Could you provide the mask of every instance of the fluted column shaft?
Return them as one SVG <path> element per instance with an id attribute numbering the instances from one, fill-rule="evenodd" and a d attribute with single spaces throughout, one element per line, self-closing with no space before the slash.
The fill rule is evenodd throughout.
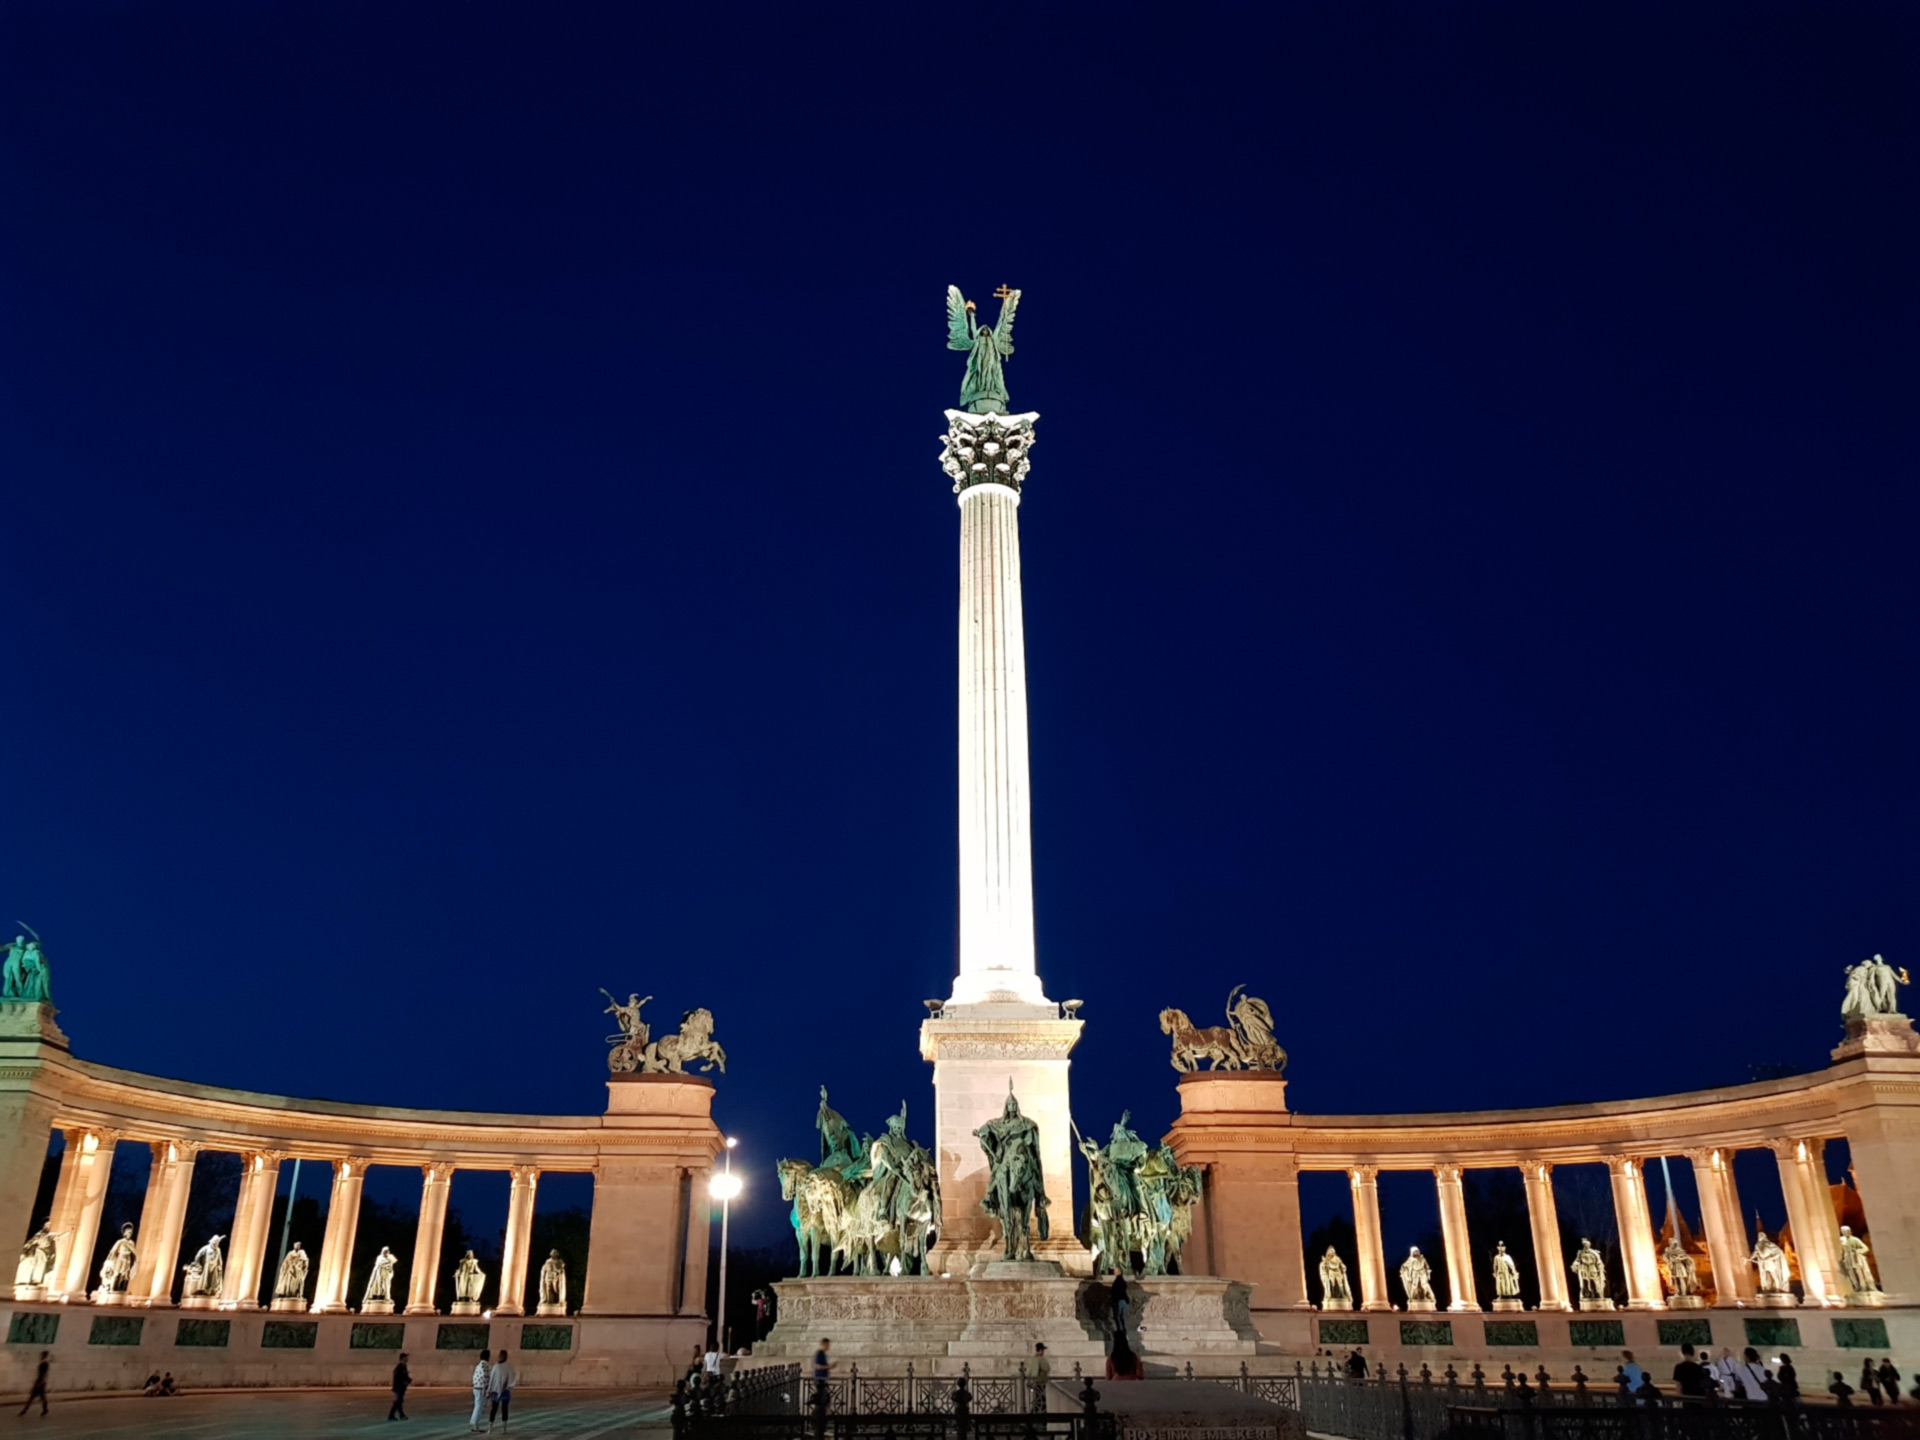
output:
<path id="1" fill-rule="evenodd" d="M 151 1141 L 152 1163 L 149 1184 L 141 1215 L 137 1257 L 129 1292 L 132 1302 L 141 1305 L 166 1305 L 170 1302 L 198 1145 L 180 1141 Z"/>
<path id="2" fill-rule="evenodd" d="M 1568 1296 L 1568 1275 L 1560 1238 L 1556 1204 L 1551 1179 L 1552 1166 L 1544 1162 L 1528 1162 L 1522 1166 L 1528 1203 L 1541 1310 L 1568 1310 L 1572 1308 Z"/>
<path id="3" fill-rule="evenodd" d="M 453 1166 L 445 1163 L 422 1165 L 423 1185 L 406 1314 L 436 1314 L 434 1300 Z"/>
<path id="4" fill-rule="evenodd" d="M 1349 1171 L 1352 1194 L 1362 1296 L 1361 1309 L 1369 1311 L 1391 1310 L 1392 1306 L 1387 1287 L 1387 1276 L 1382 1237 L 1377 1185 L 1377 1166 L 1358 1166 Z"/>
<path id="5" fill-rule="evenodd" d="M 539 1172 L 536 1166 L 513 1166 L 511 1170 L 511 1183 L 508 1215 L 501 1266 L 500 1294 L 495 1313 L 503 1315 L 523 1315 L 534 1208 Z"/>
<path id="6" fill-rule="evenodd" d="M 281 1157 L 278 1152 L 258 1151 L 243 1153 L 243 1172 L 222 1299 L 223 1309 L 258 1309 L 264 1258 L 270 1236 L 272 1210 Z"/>
<path id="7" fill-rule="evenodd" d="M 1729 1149 L 1704 1148 L 1685 1151 L 1693 1171 L 1713 1274 L 1716 1305 L 1730 1306 L 1753 1297 L 1756 1291 L 1755 1275 L 1747 1263 L 1748 1249 L 1738 1193 L 1732 1169 L 1733 1152 Z"/>
<path id="8" fill-rule="evenodd" d="M 1665 1309 L 1665 1301 L 1659 1274 L 1642 1162 L 1626 1157 L 1609 1157 L 1607 1161 L 1631 1309 Z"/>
<path id="9" fill-rule="evenodd" d="M 1017 492 L 999 484 L 980 484 L 961 491 L 961 568 L 959 637 L 959 968 L 952 999 L 963 1004 L 1002 999 L 1033 1003 L 1045 1000 L 1035 962 L 1027 706 Z"/>
<path id="10" fill-rule="evenodd" d="M 88 1289 L 88 1273 L 100 1223 L 117 1135 L 109 1129 L 75 1129 L 66 1131 L 67 1145 L 50 1228 L 57 1236 L 56 1267 L 48 1288 L 52 1298 L 84 1298 Z"/>
<path id="11" fill-rule="evenodd" d="M 369 1161 L 357 1157 L 333 1162 L 334 1174 L 330 1195 L 328 1217 L 321 1248 L 312 1311 L 316 1313 L 338 1312 L 348 1309 L 348 1288 L 364 1178 Z"/>
<path id="12" fill-rule="evenodd" d="M 1837 1225 L 1820 1158 L 1819 1142 L 1784 1140 L 1770 1142 L 1779 1170 L 1806 1300 L 1826 1304 L 1844 1303 L 1846 1288 L 1838 1270 L 1838 1243 Z"/>
<path id="13" fill-rule="evenodd" d="M 1480 1310 L 1471 1259 L 1471 1246 L 1465 1208 L 1462 1170 L 1460 1166 L 1442 1165 L 1435 1167 L 1435 1173 L 1447 1267 L 1450 1302 L 1448 1310 L 1458 1312 L 1476 1312 Z"/>

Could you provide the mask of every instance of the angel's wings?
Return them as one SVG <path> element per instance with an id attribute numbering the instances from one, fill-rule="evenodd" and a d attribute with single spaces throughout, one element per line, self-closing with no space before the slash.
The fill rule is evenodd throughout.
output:
<path id="1" fill-rule="evenodd" d="M 1021 294 L 1018 289 L 1010 290 L 1003 302 L 994 331 L 997 349 L 1000 355 L 1005 356 L 1014 353 L 1011 336 L 1015 315 Z"/>
<path id="2" fill-rule="evenodd" d="M 957 286 L 949 285 L 947 295 L 947 315 L 949 330 L 949 349 L 970 352 L 974 342 L 973 328 L 963 295 Z"/>

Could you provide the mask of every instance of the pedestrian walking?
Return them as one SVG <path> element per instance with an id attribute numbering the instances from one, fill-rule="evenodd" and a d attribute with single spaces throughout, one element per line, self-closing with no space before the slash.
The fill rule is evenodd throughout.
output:
<path id="1" fill-rule="evenodd" d="M 471 1433 L 478 1433 L 486 1410 L 490 1372 L 490 1353 L 482 1349 L 471 1378 L 473 1405 L 469 1428 Z"/>
<path id="2" fill-rule="evenodd" d="M 1869 1402 L 1876 1406 L 1884 1403 L 1881 1391 L 1878 1370 L 1869 1358 L 1864 1361 L 1858 1387 L 1859 1391 L 1865 1394 Z"/>
<path id="3" fill-rule="evenodd" d="M 411 1383 L 411 1378 L 407 1363 L 407 1354 L 402 1351 L 393 1370 L 392 1381 L 393 1400 L 387 1417 L 389 1421 L 397 1419 L 404 1420 L 408 1418 L 404 1410 L 405 1394 Z"/>
<path id="4" fill-rule="evenodd" d="M 1897 1404 L 1901 1399 L 1900 1381 L 1902 1377 L 1899 1371 L 1888 1357 L 1883 1359 L 1877 1371 L 1881 1387 L 1886 1396 L 1887 1402 Z"/>
<path id="5" fill-rule="evenodd" d="M 508 1426 L 512 1388 L 517 1373 L 509 1361 L 508 1352 L 502 1348 L 488 1378 L 488 1393 L 490 1401 L 488 1428 L 490 1434 L 497 1419 L 503 1432 Z"/>
<path id="6" fill-rule="evenodd" d="M 29 1410 L 35 1398 L 39 1400 L 43 1417 L 48 1413 L 48 1375 L 50 1367 L 50 1352 L 43 1350 L 40 1354 L 34 1381 L 26 1402 L 19 1413 L 23 1416 Z"/>

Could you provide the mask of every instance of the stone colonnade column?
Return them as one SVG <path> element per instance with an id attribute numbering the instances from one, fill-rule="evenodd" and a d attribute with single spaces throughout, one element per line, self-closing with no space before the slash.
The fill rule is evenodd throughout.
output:
<path id="1" fill-rule="evenodd" d="M 450 1189 L 450 1180 L 454 1167 L 450 1164 L 436 1162 L 422 1166 L 423 1185 L 406 1314 L 437 1314 L 434 1302 L 438 1268 Z"/>
<path id="2" fill-rule="evenodd" d="M 282 1154 L 272 1151 L 243 1152 L 243 1171 L 222 1296 L 222 1309 L 258 1309 L 263 1262 L 270 1237 L 272 1209 Z"/>
<path id="3" fill-rule="evenodd" d="M 1471 1247 L 1465 1209 L 1461 1166 L 1442 1165 L 1434 1167 L 1446 1258 L 1450 1299 L 1449 1310 L 1456 1312 L 1478 1312 L 1481 1308 L 1477 1300 L 1471 1257 Z"/>
<path id="4" fill-rule="evenodd" d="M 1666 1309 L 1657 1261 L 1645 1184 L 1643 1163 L 1627 1157 L 1614 1156 L 1607 1159 L 1617 1224 L 1621 1238 L 1622 1260 L 1627 1284 L 1630 1309 Z"/>
<path id="5" fill-rule="evenodd" d="M 1540 1298 L 1539 1309 L 1563 1311 L 1572 1309 L 1568 1297 L 1567 1269 L 1560 1238 L 1556 1204 L 1551 1180 L 1552 1164 L 1533 1161 L 1521 1165 L 1527 1196 Z"/>
<path id="6" fill-rule="evenodd" d="M 1352 1168 L 1350 1173 L 1362 1295 L 1362 1309 L 1369 1311 L 1388 1310 L 1392 1308 L 1388 1293 L 1377 1190 L 1377 1166 L 1365 1165 Z"/>
<path id="7" fill-rule="evenodd" d="M 348 1308 L 348 1288 L 365 1172 L 371 1162 L 365 1158 L 351 1157 L 333 1162 L 334 1176 L 329 1201 L 328 1217 L 321 1248 L 312 1312 L 317 1314 L 342 1311 Z"/>
<path id="8" fill-rule="evenodd" d="M 142 1210 L 136 1263 L 129 1290 L 131 1300 L 138 1305 L 168 1305 L 170 1301 L 198 1145 L 183 1141 L 151 1141 L 152 1165 L 146 1198 Z"/>
<path id="9" fill-rule="evenodd" d="M 88 1288 L 88 1273 L 99 1225 L 118 1132 L 102 1128 L 76 1128 L 65 1130 L 66 1145 L 49 1228 L 57 1236 L 56 1267 L 48 1288 L 51 1299 L 84 1298 Z"/>
<path id="10" fill-rule="evenodd" d="M 1838 1271 L 1837 1222 L 1825 1181 L 1819 1141 L 1777 1140 L 1769 1143 L 1778 1166 L 1806 1299 L 1824 1304 L 1844 1303 L 1845 1285 Z"/>
<path id="11" fill-rule="evenodd" d="M 538 1167 L 530 1165 L 512 1166 L 509 1206 L 501 1266 L 500 1291 L 495 1313 L 502 1315 L 523 1315 L 535 1197 L 539 1173 Z"/>
<path id="12" fill-rule="evenodd" d="M 1732 1170 L 1732 1150 L 1720 1148 L 1697 1148 L 1684 1151 L 1694 1175 L 1713 1274 L 1716 1305 L 1731 1306 L 1755 1296 L 1755 1277 L 1746 1262 L 1748 1253 L 1736 1184 Z"/>

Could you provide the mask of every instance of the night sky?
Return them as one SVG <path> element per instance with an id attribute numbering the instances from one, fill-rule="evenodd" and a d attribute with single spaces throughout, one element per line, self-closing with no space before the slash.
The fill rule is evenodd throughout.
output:
<path id="1" fill-rule="evenodd" d="M 866 1130 L 905 1098 L 926 1141 L 933 1099 L 916 1025 L 954 970 L 956 507 L 936 457 L 965 359 L 944 349 L 943 290 L 1023 287 L 1011 399 L 1041 414 L 1023 525 L 1040 970 L 1052 996 L 1086 1000 L 1073 1099 L 1080 1126 L 1162 1132 L 1177 1108 L 1158 1009 L 1213 1023 L 1238 982 L 1273 1003 L 1299 1111 L 1345 1113 L 1534 1105 L 1658 1094 L 1820 1066 L 1837 1038 L 1842 967 L 1874 951 L 1920 966 L 1920 775 L 1915 752 L 1916 40 L 1912 6 L 1859 4 L 927 6 L 5 3 L 0 18 L 0 524 L 6 544 L 0 913 L 41 931 L 76 1054 L 138 1071 L 298 1096 L 510 1112 L 597 1113 L 604 1105 L 603 987 L 652 994 L 656 1028 L 706 1004 L 731 1058 L 715 1106 L 750 1175 L 736 1233 L 770 1243 L 786 1229 L 771 1162 L 811 1151 L 817 1085 Z"/>

